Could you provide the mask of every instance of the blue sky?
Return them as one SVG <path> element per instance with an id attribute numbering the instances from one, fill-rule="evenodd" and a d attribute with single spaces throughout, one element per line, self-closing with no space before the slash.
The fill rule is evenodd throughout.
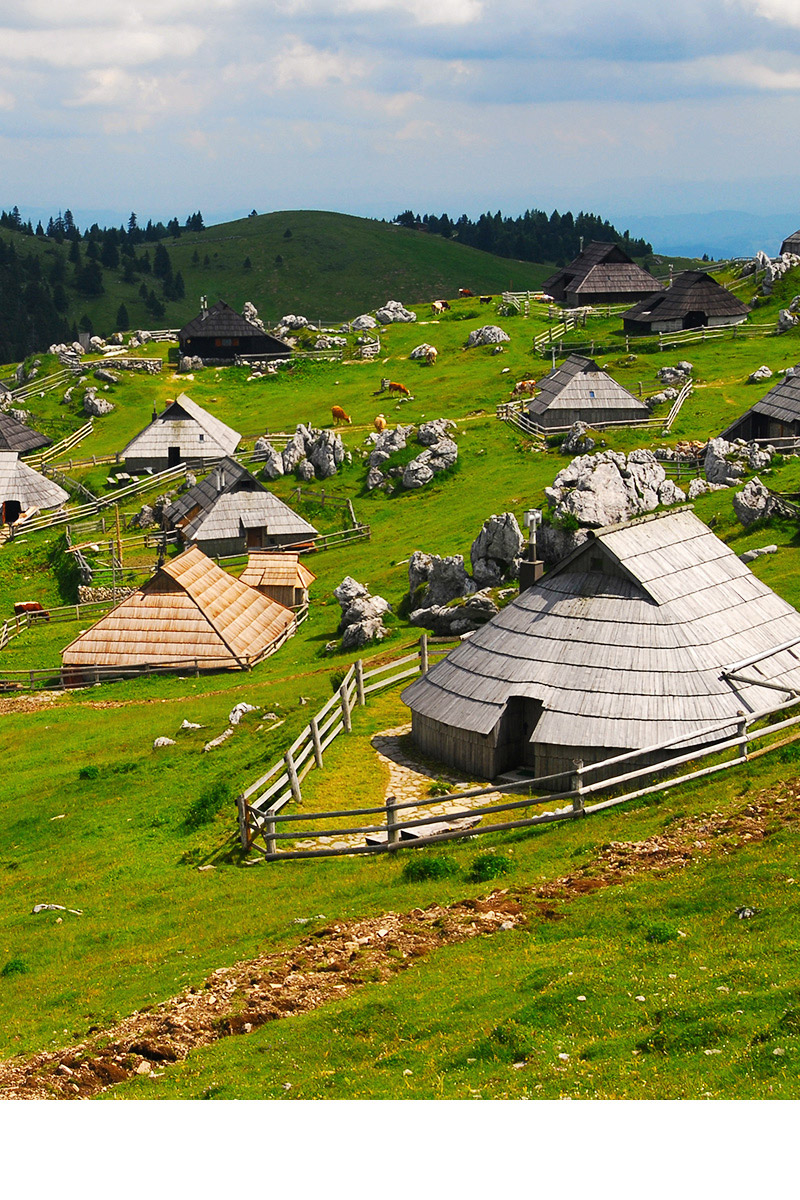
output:
<path id="1" fill-rule="evenodd" d="M 487 209 L 516 213 L 528 207 L 591 210 L 609 217 L 738 209 L 767 214 L 794 212 L 800 179 L 796 131 L 800 126 L 800 0 L 672 0 L 649 11 L 642 0 L 149 0 L 87 0 L 58 16 L 50 0 L 0 0 L 0 206 L 20 205 L 24 213 L 70 207 L 80 223 L 103 215 L 181 216 L 200 208 L 208 219 L 288 208 L 325 208 L 387 218 L 404 209 L 476 215 Z"/>

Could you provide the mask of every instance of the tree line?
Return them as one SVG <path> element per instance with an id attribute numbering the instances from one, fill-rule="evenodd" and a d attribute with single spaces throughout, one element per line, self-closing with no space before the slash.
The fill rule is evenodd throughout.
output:
<path id="1" fill-rule="evenodd" d="M 541 210 L 528 210 L 520 217 L 504 217 L 499 210 L 493 215 L 487 211 L 474 222 L 465 214 L 454 221 L 446 213 L 417 215 L 407 209 L 395 218 L 395 224 L 456 240 L 463 244 L 506 258 L 564 266 L 580 254 L 581 244 L 587 246 L 592 241 L 617 242 L 630 257 L 643 257 L 652 254 L 652 245 L 643 239 L 631 237 L 629 231 L 620 232 L 609 222 L 594 214 L 581 212 L 575 218 L 570 211 L 561 214 L 556 210 L 549 216 Z"/>

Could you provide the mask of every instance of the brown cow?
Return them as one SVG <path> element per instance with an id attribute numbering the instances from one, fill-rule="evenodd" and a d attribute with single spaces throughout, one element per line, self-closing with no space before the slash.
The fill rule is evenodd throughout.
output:
<path id="1" fill-rule="evenodd" d="M 467 297 L 474 297 L 474 292 L 467 288 L 460 288 L 458 293 L 460 297 L 464 298 Z"/>
<path id="2" fill-rule="evenodd" d="M 351 417 L 340 406 L 334 405 L 331 410 L 334 425 L 341 423 L 352 424 Z"/>
<path id="3" fill-rule="evenodd" d="M 377 432 L 381 433 L 386 430 L 388 424 L 387 420 L 383 414 L 379 414 L 374 420 L 374 426 Z"/>
<path id="4" fill-rule="evenodd" d="M 532 379 L 527 379 L 516 382 L 511 394 L 512 398 L 522 397 L 526 395 L 533 396 L 536 386 L 536 380 Z"/>

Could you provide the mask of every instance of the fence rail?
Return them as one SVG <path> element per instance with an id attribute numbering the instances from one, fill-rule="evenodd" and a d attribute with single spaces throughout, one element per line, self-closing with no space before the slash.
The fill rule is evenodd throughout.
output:
<path id="1" fill-rule="evenodd" d="M 384 805 L 330 812 L 282 813 L 281 809 L 291 800 L 301 803 L 297 749 L 307 757 L 310 743 L 318 767 L 322 765 L 319 715 L 306 727 L 282 760 L 237 799 L 240 837 L 244 849 L 255 849 L 268 861 L 393 852 L 408 844 L 435 844 L 468 836 L 523 830 L 547 823 L 584 818 L 649 794 L 657 793 L 746 763 L 752 743 L 800 725 L 799 714 L 754 729 L 755 724 L 800 706 L 799 698 L 779 706 L 713 723 L 698 729 L 692 737 L 706 739 L 705 744 L 686 749 L 687 734 L 586 765 L 579 759 L 573 760 L 574 771 L 501 783 L 400 803 L 390 795 Z M 352 694 L 369 674 L 356 662 L 343 681 L 338 699 L 342 716 L 337 729 L 349 729 Z M 732 752 L 731 757 L 675 775 L 675 770 Z M 418 672 L 416 667 L 385 680 L 382 687 Z M 338 720 L 336 696 L 322 712 L 335 708 L 325 727 Z M 301 849 L 279 849 L 279 843 L 307 842 Z M 533 813 L 527 810 L 566 801 L 560 806 Z M 307 827 L 316 821 L 335 821 L 334 826 Z M 642 763 L 641 759 L 658 754 L 662 761 Z M 443 821 L 441 810 L 447 804 L 454 806 Z M 271 780 L 269 786 L 253 801 L 252 796 Z M 762 754 L 777 747 L 768 744 L 756 753 Z M 643 784 L 615 795 L 628 784 Z M 586 804 L 593 795 L 599 797 L 596 803 Z M 305 762 L 303 774 L 315 764 Z M 317 843 L 309 849 L 307 838 Z M 500 794 L 500 802 L 488 799 Z M 425 813 L 433 805 L 438 812 Z"/>
<path id="2" fill-rule="evenodd" d="M 555 436 L 571 431 L 572 425 L 545 427 L 532 420 L 524 410 L 524 401 L 510 401 L 497 406 L 496 414 L 499 419 L 514 425 L 525 434 L 543 441 L 549 436 Z M 658 418 L 644 418 L 640 420 L 628 421 L 608 421 L 590 422 L 591 428 L 597 430 L 625 428 L 663 429 L 665 420 Z"/>
<path id="3" fill-rule="evenodd" d="M 670 409 L 669 413 L 663 425 L 663 431 L 665 434 L 670 432 L 673 424 L 679 414 L 684 403 L 693 389 L 693 383 L 689 379 L 680 390 Z"/>

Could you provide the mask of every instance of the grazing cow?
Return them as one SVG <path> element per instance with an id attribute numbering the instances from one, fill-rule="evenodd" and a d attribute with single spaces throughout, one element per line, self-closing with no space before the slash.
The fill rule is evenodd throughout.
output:
<path id="1" fill-rule="evenodd" d="M 400 383 L 389 381 L 387 381 L 386 389 L 390 393 L 396 393 L 406 397 L 410 397 L 410 393 L 408 388 Z"/>
<path id="2" fill-rule="evenodd" d="M 351 424 L 351 417 L 340 406 L 334 405 L 331 410 L 334 425 L 341 423 Z"/>
<path id="3" fill-rule="evenodd" d="M 432 302 L 431 307 L 432 315 L 437 316 L 441 314 L 444 310 L 444 302 L 440 300 L 436 300 Z"/>
<path id="4" fill-rule="evenodd" d="M 470 297 L 474 297 L 474 292 L 467 288 L 460 288 L 458 293 L 460 298 Z"/>
<path id="5" fill-rule="evenodd" d="M 438 353 L 435 347 L 430 347 L 427 351 L 425 357 L 426 364 L 431 366 L 435 365 Z"/>
<path id="6" fill-rule="evenodd" d="M 517 382 L 514 387 L 511 394 L 512 399 L 524 396 L 533 396 L 536 386 L 536 380 L 532 379 L 526 379 Z"/>
<path id="7" fill-rule="evenodd" d="M 479 303 L 483 305 L 492 303 L 493 297 L 489 295 L 487 296 L 479 296 Z"/>
<path id="8" fill-rule="evenodd" d="M 374 420 L 374 426 L 377 432 L 381 433 L 386 430 L 388 424 L 387 420 L 383 414 L 379 414 Z"/>

